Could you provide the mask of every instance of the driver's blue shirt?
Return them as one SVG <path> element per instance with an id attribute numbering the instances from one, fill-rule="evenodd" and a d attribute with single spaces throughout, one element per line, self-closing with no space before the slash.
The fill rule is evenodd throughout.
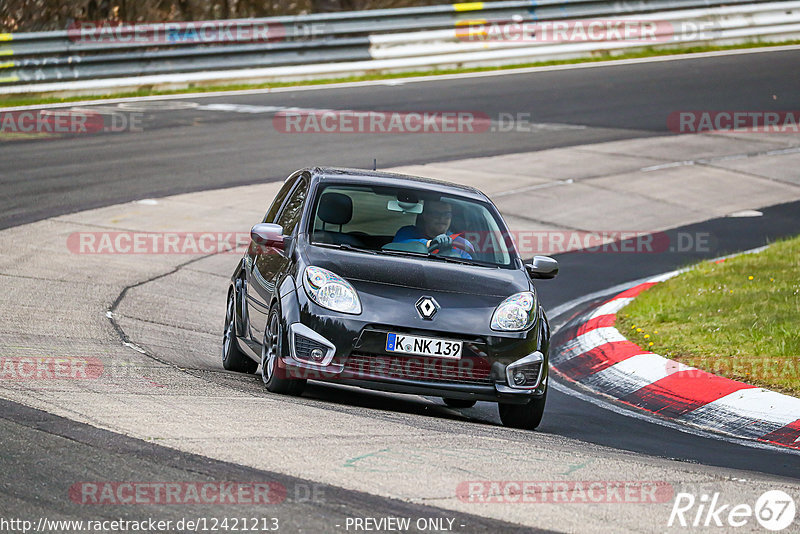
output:
<path id="1" fill-rule="evenodd" d="M 406 243 L 405 242 L 417 241 L 427 246 L 429 240 L 416 225 L 410 225 L 400 228 L 397 232 L 392 242 Z M 453 251 L 457 253 L 461 257 L 467 259 L 472 259 L 472 256 L 467 252 L 459 248 L 453 247 Z M 467 240 L 461 237 L 457 237 L 456 240 L 463 240 L 470 249 L 474 248 Z"/>

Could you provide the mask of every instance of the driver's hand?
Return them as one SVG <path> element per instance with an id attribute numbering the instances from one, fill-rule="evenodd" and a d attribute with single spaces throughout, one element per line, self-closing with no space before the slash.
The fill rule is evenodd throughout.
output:
<path id="1" fill-rule="evenodd" d="M 443 233 L 430 240 L 428 248 L 429 252 L 438 249 L 443 250 L 452 248 L 453 241 L 451 237 Z"/>

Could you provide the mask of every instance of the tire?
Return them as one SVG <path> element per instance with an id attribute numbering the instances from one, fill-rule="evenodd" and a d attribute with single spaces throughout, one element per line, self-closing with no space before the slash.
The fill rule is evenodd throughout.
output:
<path id="1" fill-rule="evenodd" d="M 450 398 L 443 398 L 444 403 L 448 406 L 452 408 L 470 408 L 476 404 L 475 400 L 456 399 Z"/>
<path id="2" fill-rule="evenodd" d="M 536 429 L 540 424 L 543 416 L 546 399 L 546 392 L 541 398 L 532 400 L 528 403 L 523 405 L 511 404 L 498 404 L 500 418 L 504 426 L 521 429 L 530 430 Z"/>
<path id="3" fill-rule="evenodd" d="M 283 332 L 278 307 L 274 306 L 270 311 L 262 347 L 262 367 L 261 376 L 267 390 L 273 393 L 285 394 L 297 396 L 301 395 L 307 380 L 286 378 L 279 376 L 279 359 L 282 352 L 282 346 Z"/>
<path id="4" fill-rule="evenodd" d="M 223 335 L 222 356 L 223 369 L 250 374 L 255 374 L 259 364 L 240 351 L 236 335 L 235 300 L 235 294 L 232 289 L 229 293 L 228 300 L 226 307 L 226 314 L 225 325 Z"/>

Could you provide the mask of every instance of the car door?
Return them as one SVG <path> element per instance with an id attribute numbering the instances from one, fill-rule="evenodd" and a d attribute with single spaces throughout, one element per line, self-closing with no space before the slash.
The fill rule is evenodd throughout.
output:
<path id="1" fill-rule="evenodd" d="M 248 271 L 248 303 L 250 310 L 251 340 L 261 343 L 266 325 L 270 302 L 280 279 L 289 267 L 290 261 L 289 257 L 274 250 L 265 250 L 256 247 L 256 252 L 252 257 L 251 267 Z M 292 180 L 289 192 L 279 209 L 275 210 L 272 218 L 272 207 L 265 218 L 265 222 L 271 222 L 282 226 L 284 235 L 295 237 L 308 193 L 309 185 L 309 177 L 305 174 L 301 174 Z"/>

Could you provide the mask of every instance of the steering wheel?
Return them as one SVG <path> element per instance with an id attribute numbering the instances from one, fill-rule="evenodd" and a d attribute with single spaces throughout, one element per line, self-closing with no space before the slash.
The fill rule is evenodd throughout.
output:
<path id="1" fill-rule="evenodd" d="M 454 233 L 449 236 L 453 240 L 452 244 L 452 248 L 461 250 L 469 254 L 475 251 L 470 251 L 467 245 L 467 241 L 462 236 L 462 241 L 456 241 L 456 237 L 460 237 L 460 233 Z"/>
<path id="2" fill-rule="evenodd" d="M 453 240 L 450 249 L 458 249 L 470 254 L 473 252 L 466 246 L 466 241 L 464 238 L 463 242 L 459 242 L 455 240 L 458 237 L 460 237 L 460 233 L 453 233 L 448 236 Z M 439 253 L 444 252 L 439 249 L 434 249 L 431 253 Z"/>

